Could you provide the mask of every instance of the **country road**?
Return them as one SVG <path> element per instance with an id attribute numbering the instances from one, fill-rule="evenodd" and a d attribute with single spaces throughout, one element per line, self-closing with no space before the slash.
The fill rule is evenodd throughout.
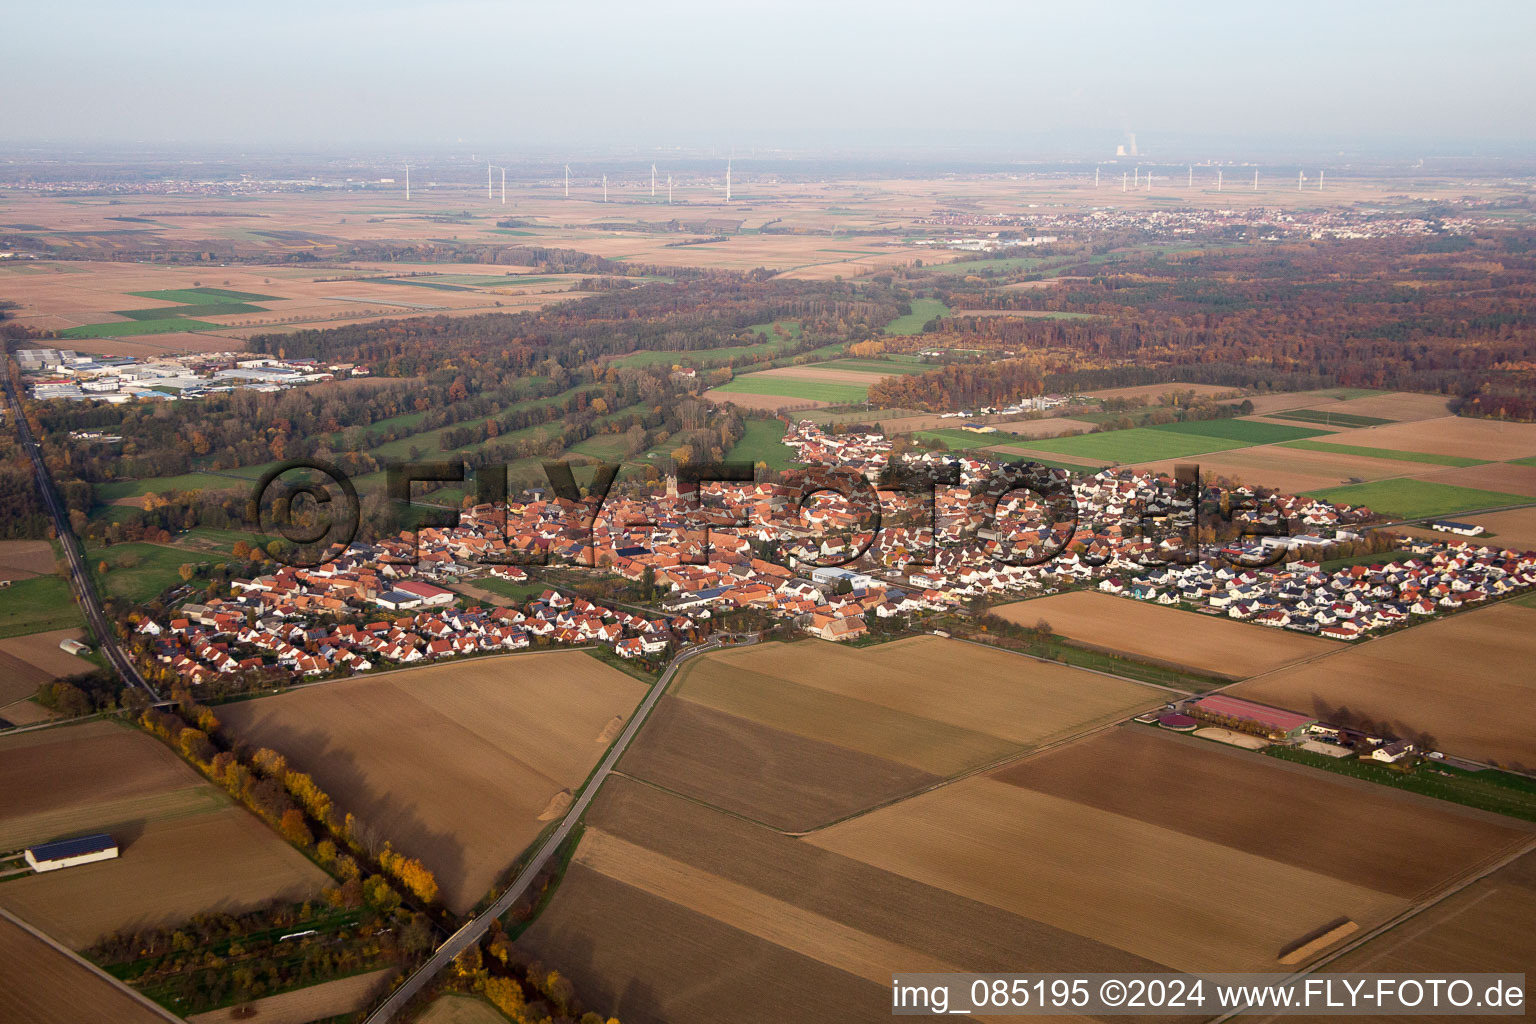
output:
<path id="1" fill-rule="evenodd" d="M 54 522 L 57 536 L 69 564 L 71 586 L 75 593 L 77 602 L 96 636 L 101 651 L 118 673 L 124 684 L 139 687 L 157 701 L 160 696 L 142 677 L 136 667 L 117 645 L 114 632 L 103 611 L 86 568 L 79 542 L 73 533 L 66 510 L 52 485 L 40 446 L 33 435 L 15 390 L 7 359 L 5 366 L 4 387 L 9 404 L 14 413 L 19 436 L 31 459 L 39 490 Z"/>
<path id="2" fill-rule="evenodd" d="M 675 657 L 638 706 L 624 729 L 600 763 L 555 830 L 540 844 L 527 864 L 491 906 L 464 925 L 440 945 L 430 958 L 408 976 L 396 990 L 366 1019 L 365 1024 L 383 1024 L 391 1019 L 441 970 L 460 952 L 478 942 L 493 921 L 505 914 L 530 886 L 577 824 L 594 797 L 669 686 L 679 666 L 691 659 L 717 649 L 721 646 L 716 638 L 707 643 L 680 653 Z"/>

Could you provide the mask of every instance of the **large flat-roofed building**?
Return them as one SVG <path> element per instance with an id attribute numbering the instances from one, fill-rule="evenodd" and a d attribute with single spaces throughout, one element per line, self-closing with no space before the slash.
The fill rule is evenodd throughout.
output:
<path id="1" fill-rule="evenodd" d="M 1191 716 L 1249 732 L 1263 733 L 1275 739 L 1299 738 L 1308 726 L 1316 722 L 1317 718 L 1221 694 L 1214 694 L 1194 700 L 1186 709 Z"/>
<path id="2" fill-rule="evenodd" d="M 26 861 L 35 871 L 40 873 L 115 858 L 119 855 L 118 846 L 109 834 L 102 833 L 45 843 L 26 849 L 24 855 Z"/>

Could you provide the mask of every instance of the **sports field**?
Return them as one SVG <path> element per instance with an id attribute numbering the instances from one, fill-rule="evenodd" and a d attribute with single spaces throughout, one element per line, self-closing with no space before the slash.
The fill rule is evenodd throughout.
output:
<path id="1" fill-rule="evenodd" d="M 276 899 L 297 901 L 314 897 L 328 880 L 325 874 L 258 820 L 196 774 L 160 742 L 123 724 L 99 721 L 0 738 L 0 791 L 6 794 L 6 814 L 0 822 L 0 849 L 8 850 L 45 841 L 96 832 L 109 832 L 120 846 L 120 857 L 51 874 L 26 876 L 0 884 L 0 904 L 69 946 L 83 949 L 108 934 L 130 928 L 180 922 L 200 912 L 248 908 Z"/>
<path id="2" fill-rule="evenodd" d="M 408 855 L 419 857 L 436 875 L 446 904 L 458 912 L 468 911 L 539 832 L 554 801 L 580 785 L 645 691 L 642 683 L 583 654 L 563 651 L 478 659 L 337 682 L 219 709 L 228 730 L 247 742 L 272 747 L 314 778 L 336 801 Z"/>

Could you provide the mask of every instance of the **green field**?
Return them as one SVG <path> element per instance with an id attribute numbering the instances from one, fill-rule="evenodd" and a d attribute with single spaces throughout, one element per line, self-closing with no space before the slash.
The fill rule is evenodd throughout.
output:
<path id="1" fill-rule="evenodd" d="M 87 565 L 94 576 L 99 593 L 104 597 L 117 597 L 141 604 L 153 599 L 165 590 L 181 584 L 179 569 L 182 564 L 212 561 L 214 556 L 155 544 L 137 543 L 124 543 L 107 547 L 88 549 L 85 554 Z M 106 574 L 99 573 L 97 566 L 103 560 L 110 567 Z M 136 564 L 125 565 L 126 560 Z"/>
<path id="2" fill-rule="evenodd" d="M 755 464 L 761 462 L 766 464 L 769 468 L 782 471 L 792 465 L 793 451 L 781 442 L 786 429 L 779 420 L 748 420 L 744 422 L 745 432 L 742 438 L 726 455 L 726 460 L 750 460 Z"/>
<path id="3" fill-rule="evenodd" d="M 1363 416 L 1322 410 L 1294 410 L 1267 414 L 1269 418 L 1274 418 L 1319 424 L 1325 426 L 1360 428 L 1390 424 L 1398 421 L 1383 418 Z"/>
<path id="4" fill-rule="evenodd" d="M 14 581 L 11 586 L 0 590 L 0 637 L 8 637 L 37 632 L 83 626 L 83 619 L 67 581 L 61 576 L 40 576 Z"/>
<path id="5" fill-rule="evenodd" d="M 1483 460 L 1454 456 L 1402 451 L 1370 447 L 1356 446 L 1320 441 L 1303 440 L 1284 443 L 1283 447 L 1339 454 L 1458 467 L 1464 467 L 1488 464 L 1488 460 Z"/>
<path id="6" fill-rule="evenodd" d="M 570 448 L 571 452 L 591 457 L 609 463 L 618 462 L 623 458 L 628 448 L 628 443 L 623 434 L 602 433 L 593 435 L 577 443 Z"/>
<path id="7" fill-rule="evenodd" d="M 1373 511 L 1407 519 L 1449 515 L 1477 509 L 1529 503 L 1535 500 L 1530 497 L 1409 479 L 1391 479 L 1355 485 L 1349 485 L 1310 492 L 1311 496 L 1334 503 L 1368 507 Z"/>
<path id="8" fill-rule="evenodd" d="M 523 583 L 517 583 L 487 575 L 487 576 L 471 581 L 470 585 L 504 597 L 510 602 L 520 606 L 528 600 L 541 594 L 544 590 L 549 589 L 548 585 L 533 579 Z M 473 601 L 473 597 L 466 600 Z"/>
<path id="9" fill-rule="evenodd" d="M 714 390 L 726 394 L 748 394 L 772 396 L 840 404 L 862 402 L 867 398 L 867 387 L 836 382 L 814 381 L 780 376 L 766 377 L 759 374 L 749 374 L 735 379 Z"/>
<path id="10" fill-rule="evenodd" d="M 220 329 L 220 325 L 197 320 L 177 317 L 151 320 L 133 320 L 115 323 L 84 325 L 65 329 L 59 332 L 60 337 L 73 338 L 117 337 L 161 333 L 188 332 Z"/>
<path id="11" fill-rule="evenodd" d="M 1411 792 L 1529 821 L 1536 821 L 1536 780 L 1496 770 L 1469 772 L 1447 765 L 1426 761 L 1409 771 L 1401 771 L 1380 763 L 1352 758 L 1334 758 L 1288 747 L 1270 746 L 1263 751 L 1266 755 Z"/>
<path id="12" fill-rule="evenodd" d="M 1513 460 L 1508 460 L 1509 464 L 1525 466 L 1536 466 L 1536 456 L 1532 456 Z"/>
<path id="13" fill-rule="evenodd" d="M 113 311 L 118 315 L 128 317 L 134 320 L 148 321 L 178 317 L 192 317 L 240 314 L 267 311 L 265 307 L 236 302 L 225 302 Z"/>
<path id="14" fill-rule="evenodd" d="M 914 432 L 914 436 L 925 441 L 942 440 L 950 450 L 964 450 L 984 448 L 1005 444 L 1026 444 L 1025 440 L 1012 435 L 997 432 L 979 433 L 956 428 L 938 428 Z"/>
<path id="15" fill-rule="evenodd" d="M 1197 420 L 1157 425 L 1149 429 L 1179 434 L 1241 441 L 1246 445 L 1271 444 L 1324 435 L 1324 431 L 1244 420 L 1228 419 Z"/>
<path id="16" fill-rule="evenodd" d="M 751 325 L 748 329 L 773 341 L 779 337 L 773 328 L 780 327 L 794 340 L 799 340 L 802 336 L 803 330 L 801 322 L 793 320 L 781 320 L 773 322 Z"/>
<path id="17" fill-rule="evenodd" d="M 919 298 L 911 301 L 911 313 L 898 317 L 885 326 L 885 334 L 907 336 L 921 333 L 926 323 L 936 317 L 948 316 L 950 311 L 946 304 L 936 299 Z"/>
<path id="18" fill-rule="evenodd" d="M 1017 446 L 1031 450 L 1110 463 L 1139 463 L 1192 456 L 1249 446 L 1236 439 L 1150 427 L 1048 439 L 1016 441 Z"/>
<path id="19" fill-rule="evenodd" d="M 94 485 L 94 494 L 98 502 L 107 503 L 126 497 L 136 497 L 151 493 L 165 493 L 178 491 L 244 489 L 250 485 L 242 480 L 216 474 L 195 472 L 176 476 L 100 483 Z"/>
<path id="20" fill-rule="evenodd" d="M 127 293 L 136 297 L 192 305 L 207 304 L 212 300 L 220 301 L 245 302 L 274 301 L 280 297 L 209 287 L 193 287 L 195 288 L 137 292 Z"/>
<path id="21" fill-rule="evenodd" d="M 908 361 L 899 361 L 894 359 L 864 358 L 844 358 L 815 364 L 818 367 L 870 373 L 881 376 L 920 374 L 934 368 L 929 365 Z"/>

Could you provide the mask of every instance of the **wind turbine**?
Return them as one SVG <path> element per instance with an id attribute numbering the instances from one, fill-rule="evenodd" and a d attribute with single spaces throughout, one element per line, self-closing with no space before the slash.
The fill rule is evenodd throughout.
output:
<path id="1" fill-rule="evenodd" d="M 1128 175 L 1124 172 L 1122 172 L 1122 191 L 1123 193 L 1127 191 L 1127 185 Z"/>
<path id="2" fill-rule="evenodd" d="M 603 202 L 608 203 L 608 181 L 607 176 L 605 173 L 602 178 L 603 186 Z"/>
<path id="3" fill-rule="evenodd" d="M 1298 191 L 1302 191 L 1305 179 L 1304 171 L 1298 170 Z"/>
<path id="4" fill-rule="evenodd" d="M 1323 191 L 1325 171 L 1321 170 L 1320 169 L 1318 179 L 1318 190 Z"/>
<path id="5" fill-rule="evenodd" d="M 1141 184 L 1140 180 L 1139 167 L 1133 170 L 1134 179 L 1133 182 L 1134 187 L 1139 189 Z"/>
<path id="6" fill-rule="evenodd" d="M 656 165 L 653 163 L 651 170 L 651 197 L 654 198 L 656 193 Z"/>
<path id="7" fill-rule="evenodd" d="M 727 171 L 725 185 L 725 202 L 728 204 L 731 200 L 731 159 L 728 155 Z"/>
<path id="8" fill-rule="evenodd" d="M 501 201 L 502 205 L 506 205 L 506 166 L 500 167 L 501 173 Z"/>
<path id="9" fill-rule="evenodd" d="M 487 163 L 487 197 L 488 201 L 493 201 L 492 186 L 492 165 L 489 160 Z"/>
<path id="10" fill-rule="evenodd" d="M 1253 186 L 1252 188 L 1255 193 L 1258 189 L 1259 181 L 1259 171 L 1255 168 Z"/>
<path id="11" fill-rule="evenodd" d="M 1222 191 L 1223 173 L 1219 168 L 1218 173 L 1217 188 L 1218 192 Z"/>
<path id="12" fill-rule="evenodd" d="M 404 165 L 405 175 L 405 199 L 408 203 L 410 199 L 410 166 L 408 163 Z"/>
<path id="13" fill-rule="evenodd" d="M 570 183 L 569 179 L 570 175 L 570 169 L 567 163 L 564 168 L 564 194 L 565 198 L 569 198 L 570 192 Z"/>
<path id="14" fill-rule="evenodd" d="M 1096 166 L 1095 171 L 1095 189 L 1098 189 L 1100 184 L 1100 168 Z"/>
<path id="15" fill-rule="evenodd" d="M 668 196 L 667 201 L 669 205 L 673 202 L 673 180 L 671 175 L 669 173 L 667 180 L 667 184 Z"/>
<path id="16" fill-rule="evenodd" d="M 1192 189 L 1193 185 L 1193 169 L 1191 164 L 1188 171 L 1188 187 Z"/>
<path id="17" fill-rule="evenodd" d="M 1152 187 L 1152 180 L 1153 176 L 1150 170 L 1146 178 L 1146 188 L 1149 192 Z"/>

